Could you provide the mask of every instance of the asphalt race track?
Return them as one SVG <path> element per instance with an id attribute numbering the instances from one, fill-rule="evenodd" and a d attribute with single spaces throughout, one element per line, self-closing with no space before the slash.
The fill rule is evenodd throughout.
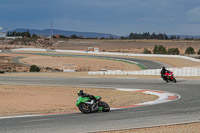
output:
<path id="1" fill-rule="evenodd" d="M 88 55 L 89 58 L 102 58 L 109 59 L 111 58 L 116 59 L 127 60 L 136 62 L 142 65 L 148 69 L 159 69 L 164 66 L 167 67 L 172 67 L 171 65 L 155 61 L 151 60 L 147 60 L 134 58 L 128 57 L 124 57 L 108 56 L 102 56 Z M 19 53 L 21 54 L 23 55 L 24 54 L 40 55 L 51 56 L 55 56 L 60 57 L 58 56 L 65 57 L 81 57 L 86 58 L 86 55 L 82 55 L 70 54 L 65 54 L 45 53 L 45 54 L 43 53 Z M 17 63 L 21 64 L 22 63 L 18 60 L 24 57 L 20 57 L 18 58 L 17 58 L 13 61 L 16 63 Z M 14 54 L 19 54 L 14 52 L 10 52 Z"/>
<path id="2" fill-rule="evenodd" d="M 50 133 L 54 132 L 59 133 L 86 132 L 102 131 L 109 130 L 126 129 L 135 128 L 156 126 L 161 125 L 166 125 L 178 123 L 184 123 L 200 121 L 200 80 L 194 80 L 178 79 L 176 84 L 174 83 L 166 83 L 160 79 L 145 79 L 123 78 L 71 78 L 31 77 L 12 77 L 0 76 L 0 84 L 9 84 L 32 85 L 64 86 L 87 87 L 105 88 L 109 89 L 114 88 L 146 89 L 165 91 L 178 94 L 182 97 L 178 100 L 171 102 L 147 106 L 131 108 L 119 110 L 113 110 L 107 113 L 103 113 L 83 114 L 82 113 L 68 114 L 48 115 L 42 116 L 22 117 L 16 118 L 0 119 L 0 133 Z"/>

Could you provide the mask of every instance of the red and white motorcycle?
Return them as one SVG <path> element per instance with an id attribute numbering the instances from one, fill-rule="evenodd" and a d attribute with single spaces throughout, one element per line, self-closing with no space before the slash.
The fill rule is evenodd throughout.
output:
<path id="1" fill-rule="evenodd" d="M 176 83 L 176 80 L 172 71 L 167 70 L 163 76 L 161 74 L 161 77 L 164 81 L 169 82 L 170 81 Z"/>

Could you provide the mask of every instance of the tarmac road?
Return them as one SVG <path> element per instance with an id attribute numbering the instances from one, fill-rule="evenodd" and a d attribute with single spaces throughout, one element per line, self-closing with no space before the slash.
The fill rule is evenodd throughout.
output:
<path id="1" fill-rule="evenodd" d="M 160 79 L 145 79 L 113 78 L 71 78 L 31 77 L 12 77 L 0 76 L 0 84 L 10 84 L 33 85 L 39 85 L 62 86 L 67 86 L 107 88 L 109 89 L 114 88 L 146 89 L 154 90 L 158 90 L 170 92 L 178 94 L 181 96 L 181 99 L 171 102 L 165 103 L 149 106 L 138 107 L 126 109 L 118 110 L 114 110 L 107 113 L 103 113 L 83 114 L 82 113 L 68 114 L 52 115 L 42 116 L 26 117 L 18 118 L 0 119 L 0 132 L 3 133 L 61 133 L 84 132 L 89 132 L 110 130 L 125 129 L 156 126 L 159 125 L 167 125 L 177 123 L 183 123 L 200 121 L 200 80 L 194 80 L 178 79 L 176 84 L 174 83 L 166 83 Z"/>

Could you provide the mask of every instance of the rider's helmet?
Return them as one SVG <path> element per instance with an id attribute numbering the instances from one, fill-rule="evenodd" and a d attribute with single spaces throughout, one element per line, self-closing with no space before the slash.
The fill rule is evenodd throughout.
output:
<path id="1" fill-rule="evenodd" d="M 164 66 L 163 65 L 162 70 L 166 70 Z"/>
<path id="2" fill-rule="evenodd" d="M 78 92 L 78 96 L 84 95 L 83 94 L 83 90 L 79 90 Z"/>

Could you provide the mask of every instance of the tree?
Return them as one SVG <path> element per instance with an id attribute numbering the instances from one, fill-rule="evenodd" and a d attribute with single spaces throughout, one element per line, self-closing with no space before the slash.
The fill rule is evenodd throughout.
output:
<path id="1" fill-rule="evenodd" d="M 127 39 L 127 37 L 121 36 L 121 39 Z"/>
<path id="2" fill-rule="evenodd" d="M 29 31 L 28 29 L 26 32 L 22 32 L 21 34 L 23 37 L 27 37 L 30 38 L 31 36 L 30 32 Z"/>
<path id="3" fill-rule="evenodd" d="M 29 31 L 28 29 L 27 31 L 23 32 L 15 32 L 17 31 L 9 32 L 8 31 L 7 36 L 19 36 L 26 37 L 30 38 L 31 36 L 30 32 Z M 35 33 L 35 35 L 36 35 L 36 34 Z"/>
<path id="4" fill-rule="evenodd" d="M 175 37 L 177 36 L 173 35 L 171 37 L 170 35 L 170 40 L 173 40 L 177 38 Z"/>
<path id="5" fill-rule="evenodd" d="M 32 34 L 32 38 L 38 38 L 37 34 Z"/>
<path id="6" fill-rule="evenodd" d="M 131 33 L 130 32 L 129 39 L 134 39 L 134 35 L 135 34 Z"/>
<path id="7" fill-rule="evenodd" d="M 185 50 L 185 54 L 195 54 L 194 49 L 195 48 L 189 47 Z"/>
<path id="8" fill-rule="evenodd" d="M 146 32 L 141 34 L 139 33 L 140 34 L 136 33 L 130 33 L 128 37 L 130 39 L 157 39 L 164 40 L 168 40 L 169 38 L 166 34 L 158 33 L 160 34 L 155 34 L 154 31 L 151 35 L 149 32 Z"/>
<path id="9" fill-rule="evenodd" d="M 70 38 L 73 39 L 78 39 L 78 36 L 76 35 L 71 35 Z"/>
<path id="10" fill-rule="evenodd" d="M 166 54 L 166 48 L 162 45 L 158 45 L 160 46 L 155 45 L 153 51 L 154 54 Z"/>
<path id="11" fill-rule="evenodd" d="M 151 39 L 155 39 L 156 37 L 156 35 L 154 31 L 151 36 Z"/>
<path id="12" fill-rule="evenodd" d="M 31 65 L 33 66 L 30 66 L 30 72 L 39 72 L 40 70 L 41 69 L 37 66 L 35 65 Z"/>
<path id="13" fill-rule="evenodd" d="M 144 48 L 143 54 L 151 54 L 151 51 L 146 48 Z"/>
<path id="14" fill-rule="evenodd" d="M 154 54 L 158 53 L 158 47 L 159 46 L 155 45 L 153 51 Z"/>
<path id="15" fill-rule="evenodd" d="M 180 52 L 178 48 L 169 48 L 167 52 L 167 54 L 175 55 L 179 55 Z"/>

